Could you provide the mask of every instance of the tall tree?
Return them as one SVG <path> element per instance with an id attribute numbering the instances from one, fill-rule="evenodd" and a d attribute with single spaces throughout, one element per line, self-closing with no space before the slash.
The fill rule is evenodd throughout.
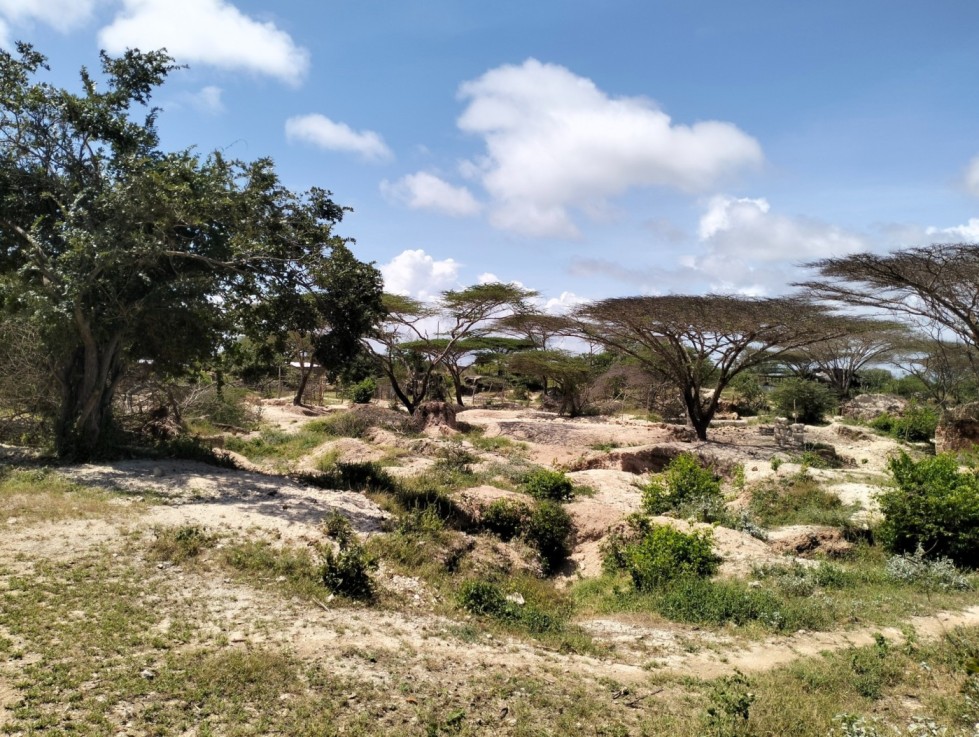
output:
<path id="1" fill-rule="evenodd" d="M 747 369 L 769 361 L 782 353 L 847 333 L 844 323 L 836 319 L 825 309 L 798 298 L 751 299 L 727 296 L 674 296 L 614 298 L 583 306 L 575 312 L 578 332 L 583 338 L 634 358 L 653 372 L 668 378 L 681 392 L 690 423 L 700 440 L 707 440 L 707 430 L 716 412 L 722 392 L 734 377 Z"/>
<path id="2" fill-rule="evenodd" d="M 979 348 L 979 246 L 971 244 L 934 244 L 898 250 L 887 254 L 864 253 L 813 261 L 806 266 L 819 270 L 819 277 L 796 285 L 807 288 L 814 297 L 846 305 L 886 312 L 904 318 L 920 328 L 940 327 L 974 349 Z"/>
<path id="3" fill-rule="evenodd" d="M 322 228 L 330 229 L 343 211 L 318 190 L 299 197 L 282 187 L 268 159 L 249 163 L 229 161 L 217 153 L 203 158 L 191 151 L 167 152 L 160 150 L 153 108 L 138 118 L 154 91 L 176 67 L 166 53 L 130 51 L 117 59 L 102 55 L 103 87 L 83 68 L 79 94 L 35 80 L 46 68 L 45 58 L 23 43 L 16 56 L 0 50 L 0 298 L 4 308 L 36 326 L 50 356 L 61 393 L 54 421 L 56 447 L 61 456 L 90 457 L 105 445 L 115 391 L 128 362 L 140 361 L 162 372 L 178 373 L 192 361 L 213 355 L 223 337 L 233 332 L 232 318 L 238 308 L 283 285 L 300 283 L 323 257 L 319 242 L 310 242 L 292 224 L 294 214 L 309 210 Z"/>

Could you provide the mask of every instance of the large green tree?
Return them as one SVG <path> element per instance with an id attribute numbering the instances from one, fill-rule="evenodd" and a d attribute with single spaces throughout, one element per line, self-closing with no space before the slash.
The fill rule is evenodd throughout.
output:
<path id="1" fill-rule="evenodd" d="M 223 337 L 235 332 L 234 315 L 266 295 L 312 283 L 311 270 L 324 259 L 323 238 L 310 239 L 304 225 L 312 218 L 325 235 L 343 213 L 321 189 L 298 197 L 281 185 L 269 160 L 244 163 L 187 151 L 162 151 L 155 125 L 157 110 L 146 108 L 151 94 L 176 67 L 166 53 L 129 51 L 119 58 L 101 57 L 101 79 L 82 69 L 80 91 L 74 92 L 37 80 L 47 68 L 44 57 L 22 43 L 16 55 L 0 51 L 0 300 L 4 309 L 36 327 L 46 360 L 61 391 L 54 419 L 56 448 L 61 456 L 90 457 L 105 447 L 115 391 L 127 365 L 137 361 L 174 374 L 193 361 L 213 356 Z"/>

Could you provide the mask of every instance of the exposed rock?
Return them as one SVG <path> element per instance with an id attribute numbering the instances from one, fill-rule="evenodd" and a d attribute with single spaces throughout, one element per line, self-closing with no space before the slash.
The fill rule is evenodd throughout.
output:
<path id="1" fill-rule="evenodd" d="M 885 413 L 899 415 L 903 413 L 908 401 L 896 395 L 882 394 L 865 394 L 858 396 L 841 406 L 841 413 L 843 417 L 851 418 L 866 421 Z"/>
<path id="2" fill-rule="evenodd" d="M 847 440 L 858 441 L 867 440 L 870 436 L 865 432 L 857 428 L 844 425 L 836 425 L 834 429 L 837 435 Z"/>
<path id="3" fill-rule="evenodd" d="M 447 428 L 453 430 L 457 430 L 456 414 L 461 408 L 455 405 L 444 402 L 426 402 L 417 407 L 413 416 L 422 429 L 439 428 Z"/>
<path id="4" fill-rule="evenodd" d="M 852 544 L 845 540 L 840 530 L 832 527 L 822 527 L 802 525 L 788 527 L 773 531 L 769 534 L 769 544 L 777 552 L 790 554 L 802 557 L 810 557 L 816 554 L 825 555 L 831 557 L 843 557 L 852 550 Z"/>

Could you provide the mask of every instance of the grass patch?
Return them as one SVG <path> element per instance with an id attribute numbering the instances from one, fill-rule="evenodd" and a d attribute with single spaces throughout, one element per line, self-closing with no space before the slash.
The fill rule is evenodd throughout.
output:
<path id="1" fill-rule="evenodd" d="M 57 521 L 73 519 L 117 519 L 135 515 L 145 510 L 145 503 L 127 498 L 122 494 L 75 484 L 52 470 L 42 469 L 13 470 L 9 469 L 0 471 L 0 521 L 15 518 L 22 523 L 31 523 Z"/>
<path id="2" fill-rule="evenodd" d="M 208 549 L 214 546 L 217 541 L 217 537 L 198 525 L 185 525 L 176 527 L 159 527 L 154 530 L 154 538 L 147 548 L 152 559 L 180 564 L 196 560 Z"/>
<path id="3" fill-rule="evenodd" d="M 844 505 L 838 496 L 823 489 L 818 481 L 807 474 L 797 474 L 790 476 L 767 480 L 751 488 L 750 514 L 763 526 L 772 527 L 800 524 L 814 524 L 843 527 L 857 509 L 853 506 Z"/>
<path id="4" fill-rule="evenodd" d="M 226 449 L 240 454 L 254 462 L 281 461 L 293 461 L 308 454 L 327 441 L 336 436 L 324 429 L 320 421 L 312 421 L 294 432 L 288 432 L 275 428 L 264 428 L 257 437 L 250 438 L 228 437 L 225 442 Z"/>

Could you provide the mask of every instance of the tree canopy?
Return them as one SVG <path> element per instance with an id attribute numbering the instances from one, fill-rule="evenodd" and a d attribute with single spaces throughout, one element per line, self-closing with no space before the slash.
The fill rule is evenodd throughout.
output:
<path id="1" fill-rule="evenodd" d="M 54 419 L 59 454 L 83 457 L 97 453 L 110 423 L 113 395 L 127 363 L 138 361 L 177 373 L 191 362 L 214 354 L 224 337 L 235 331 L 237 311 L 268 295 L 315 287 L 315 274 L 335 243 L 330 232 L 344 212 L 323 189 L 297 196 L 281 185 L 269 160 L 234 162 L 216 153 L 204 157 L 190 150 L 171 152 L 161 150 L 155 125 L 157 110 L 145 108 L 153 92 L 176 67 L 167 53 L 129 51 L 117 59 L 102 54 L 102 86 L 83 68 L 79 94 L 35 79 L 47 69 L 44 57 L 23 43 L 16 55 L 0 50 L 0 300 L 3 308 L 37 327 L 45 356 L 60 388 L 60 405 Z"/>

